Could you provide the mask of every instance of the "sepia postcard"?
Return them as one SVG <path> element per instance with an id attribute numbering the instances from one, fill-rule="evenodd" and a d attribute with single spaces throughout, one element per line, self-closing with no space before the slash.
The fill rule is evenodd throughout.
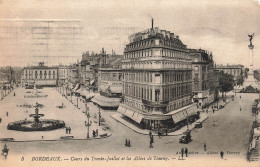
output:
<path id="1" fill-rule="evenodd" d="M 146 0 L 5 0 L 0 0 L 0 167 L 30 167 L 87 166 L 100 167 L 109 166 L 118 167 L 129 166 L 210 167 L 256 167 L 260 166 L 260 98 L 260 0 Z"/>

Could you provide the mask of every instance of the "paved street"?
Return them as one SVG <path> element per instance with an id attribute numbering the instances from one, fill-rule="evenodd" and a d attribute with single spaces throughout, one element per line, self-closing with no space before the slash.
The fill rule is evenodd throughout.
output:
<path id="1" fill-rule="evenodd" d="M 149 137 L 146 135 L 139 134 L 121 124 L 109 116 L 117 111 L 105 111 L 101 110 L 101 114 L 111 129 L 112 136 L 98 140 L 84 140 L 62 141 L 48 141 L 26 142 L 7 142 L 11 154 L 29 153 L 40 154 L 55 153 L 88 154 L 93 155 L 105 153 L 113 155 L 123 154 L 130 155 L 165 155 L 177 158 L 180 156 L 176 152 L 186 147 L 192 152 L 199 152 L 199 157 L 202 154 L 211 157 L 218 157 L 221 150 L 225 152 L 224 156 L 227 160 L 233 158 L 241 158 L 246 162 L 246 152 L 248 145 L 248 139 L 252 123 L 254 119 L 251 112 L 251 108 L 254 99 L 259 96 L 256 94 L 241 94 L 241 100 L 238 93 L 234 102 L 231 101 L 225 108 L 215 112 L 214 114 L 210 111 L 208 114 L 209 118 L 204 123 L 202 129 L 194 129 L 191 134 L 193 141 L 188 144 L 178 144 L 179 136 L 164 136 L 160 138 L 156 136 L 155 139 L 154 148 L 149 148 Z M 84 104 L 79 101 L 80 111 L 55 90 L 49 89 L 43 89 L 41 93 L 48 93 L 49 98 L 39 98 L 37 102 L 44 104 L 44 108 L 40 109 L 40 113 L 46 114 L 46 118 L 60 119 L 65 121 L 67 126 L 72 127 L 73 134 L 77 126 L 79 121 L 81 125 L 81 131 L 77 135 L 84 137 L 86 136 L 86 128 L 83 123 L 86 117 L 82 112 Z M 1 109 L 1 116 L 4 122 L 0 124 L 1 131 L 7 127 L 2 126 L 7 122 L 22 118 L 28 116 L 28 113 L 24 113 L 25 108 L 18 108 L 15 104 L 23 104 L 23 102 L 31 103 L 35 103 L 37 99 L 24 99 L 22 93 L 25 89 L 19 88 L 15 90 L 17 97 L 10 94 L 0 103 Z M 93 103 L 89 103 L 90 114 L 93 115 L 98 112 L 98 108 Z M 131 140 L 131 147 L 125 147 L 124 144 L 126 138 Z M 66 108 L 62 110 L 56 108 L 62 102 L 65 104 Z M 59 133 L 65 135 L 65 129 L 60 130 L 56 130 L 50 133 Z M 31 132 L 36 138 L 41 136 L 41 132 Z M 206 153 L 203 149 L 204 141 L 208 147 Z M 208 151 L 213 151 L 218 153 L 209 156 Z M 17 136 L 25 132 L 14 132 L 12 133 Z M 192 153 L 189 159 L 193 159 L 197 156 Z M 240 152 L 235 154 L 227 154 L 227 151 L 232 152 Z M 8 118 L 5 116 L 6 110 L 10 113 Z M 217 127 L 213 126 L 213 121 L 217 121 Z M 29 109 L 29 113 L 33 113 L 33 109 Z M 1 132 L 1 137 L 5 136 Z M 242 111 L 239 110 L 242 105 Z"/>

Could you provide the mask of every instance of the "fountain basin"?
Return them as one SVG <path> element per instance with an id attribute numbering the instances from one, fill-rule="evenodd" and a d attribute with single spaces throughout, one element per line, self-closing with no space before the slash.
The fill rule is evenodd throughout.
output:
<path id="1" fill-rule="evenodd" d="M 39 124 L 40 123 L 42 125 L 38 126 L 34 126 L 35 121 L 27 120 L 22 120 L 14 122 L 10 122 L 7 127 L 8 130 L 12 130 L 23 131 L 27 132 L 30 131 L 48 131 L 57 129 L 66 127 L 65 126 L 65 122 L 61 120 L 46 119 L 40 120 Z"/>

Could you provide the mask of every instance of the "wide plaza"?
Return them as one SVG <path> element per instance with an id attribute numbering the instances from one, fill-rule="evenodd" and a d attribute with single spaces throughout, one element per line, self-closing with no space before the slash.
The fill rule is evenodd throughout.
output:
<path id="1" fill-rule="evenodd" d="M 246 160 L 246 154 L 248 146 L 248 141 L 252 123 L 255 118 L 252 114 L 251 109 L 254 99 L 258 98 L 258 94 L 236 94 L 233 102 L 231 99 L 231 94 L 227 94 L 227 98 L 230 102 L 223 108 L 213 113 L 211 109 L 206 114 L 209 118 L 203 122 L 203 127 L 191 130 L 192 140 L 189 144 L 179 144 L 179 136 L 163 136 L 161 137 L 155 136 L 153 148 L 149 148 L 149 136 L 135 132 L 130 128 L 113 119 L 111 116 L 118 113 L 114 110 L 110 111 L 100 109 L 101 116 L 105 121 L 100 127 L 98 124 L 98 119 L 92 117 L 96 114 L 98 115 L 99 108 L 91 102 L 88 103 L 89 112 L 91 116 L 90 136 L 89 140 L 87 140 L 87 128 L 84 123 L 87 119 L 85 112 L 86 108 L 82 100 L 78 100 L 78 107 L 76 107 L 77 97 L 73 96 L 72 99 L 73 103 L 70 102 L 71 98 L 70 95 L 66 98 L 53 88 L 49 88 L 39 89 L 40 94 L 48 94 L 47 98 L 23 98 L 27 91 L 31 91 L 23 88 L 17 88 L 0 102 L 2 123 L 0 123 L 0 129 L 1 131 L 0 138 L 14 138 L 14 142 L 2 142 L 1 145 L 7 144 L 11 154 L 17 155 L 34 153 L 43 155 L 53 153 L 83 154 L 94 155 L 104 154 L 119 155 L 151 155 L 166 156 L 178 159 L 180 155 L 176 153 L 183 148 L 188 148 L 190 154 L 188 159 L 192 159 L 196 157 L 212 157 L 219 158 L 219 152 L 224 151 L 226 160 L 240 158 Z M 37 102 L 44 105 L 39 112 L 45 114 L 45 119 L 57 119 L 65 121 L 67 127 L 71 127 L 72 131 L 71 134 L 66 134 L 64 128 L 62 129 L 44 132 L 24 132 L 7 130 L 7 123 L 29 118 L 29 114 L 34 113 L 34 108 L 25 108 L 16 106 L 26 103 L 30 104 L 34 104 Z M 98 129 L 100 134 L 106 133 L 109 135 L 105 138 L 99 137 L 95 139 L 91 132 Z M 59 138 L 63 136 L 74 136 L 74 139 L 81 139 L 79 140 L 63 140 Z M 125 147 L 125 139 L 131 139 L 131 147 Z M 62 109 L 56 108 L 63 103 L 66 108 Z M 204 143 L 206 144 L 208 150 L 204 151 Z M 109 127 L 109 130 L 104 130 L 104 127 Z M 15 91 L 16 96 L 12 96 Z M 8 111 L 8 116 L 5 115 Z"/>

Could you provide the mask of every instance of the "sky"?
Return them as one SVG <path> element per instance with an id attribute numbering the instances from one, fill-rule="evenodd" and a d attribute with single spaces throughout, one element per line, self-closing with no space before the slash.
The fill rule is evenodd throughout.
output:
<path id="1" fill-rule="evenodd" d="M 254 67 L 260 69 L 260 3 L 256 0 L 195 0 L 197 1 L 185 0 L 180 1 L 174 0 L 126 0 L 122 1 L 118 0 L 97 0 L 93 1 L 85 0 L 22 0 L 0 0 L 0 19 L 45 19 L 49 20 L 56 19 L 81 19 L 84 28 L 83 43 L 79 48 L 80 52 L 75 54 L 74 62 L 81 58 L 82 52 L 88 51 L 100 52 L 103 46 L 108 53 L 111 53 L 112 49 L 118 54 L 123 54 L 124 48 L 128 41 L 128 36 L 135 32 L 147 29 L 151 27 L 151 18 L 154 17 L 154 26 L 163 29 L 168 30 L 178 35 L 182 41 L 188 48 L 197 49 L 201 48 L 212 52 L 214 60 L 217 64 L 242 64 L 249 67 L 248 57 L 249 53 L 248 45 L 249 41 L 248 34 L 255 34 L 253 39 L 254 49 Z M 12 65 L 13 66 L 26 66 L 31 59 L 22 58 L 27 56 L 19 52 L 10 56 L 0 51 L 0 66 Z M 8 48 L 8 45 L 2 47 Z"/>

